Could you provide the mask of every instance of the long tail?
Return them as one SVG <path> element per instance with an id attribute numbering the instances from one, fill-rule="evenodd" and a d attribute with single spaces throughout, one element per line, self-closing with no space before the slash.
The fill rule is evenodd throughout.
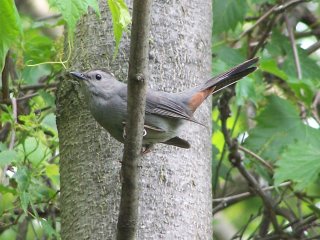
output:
<path id="1" fill-rule="evenodd" d="M 203 84 L 195 88 L 195 92 L 192 96 L 188 102 L 189 108 L 194 112 L 200 105 L 208 96 L 217 92 L 237 82 L 237 81 L 251 73 L 258 68 L 253 66 L 252 65 L 258 62 L 259 58 L 257 57 L 248 60 L 221 74 L 210 79 Z"/>

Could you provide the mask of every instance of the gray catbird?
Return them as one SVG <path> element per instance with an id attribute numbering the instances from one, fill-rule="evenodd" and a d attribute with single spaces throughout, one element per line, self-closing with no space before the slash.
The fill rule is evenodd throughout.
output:
<path id="1" fill-rule="evenodd" d="M 176 136 L 178 129 L 185 121 L 189 121 L 201 124 L 192 116 L 195 111 L 208 96 L 234 83 L 257 69 L 251 65 L 256 64 L 259 58 L 253 58 L 242 63 L 226 72 L 212 78 L 200 85 L 186 91 L 177 93 L 170 93 L 158 91 L 148 90 L 146 99 L 145 120 L 143 142 L 146 152 L 154 143 L 162 143 L 172 145 L 183 148 L 190 148 L 189 142 Z M 71 72 L 71 75 L 83 82 L 85 86 L 85 95 L 88 102 L 90 111 L 98 123 L 108 131 L 114 138 L 123 143 L 125 139 L 125 124 L 127 116 L 127 85 L 117 80 L 111 73 L 98 70 L 94 70 L 83 73 L 75 72 Z"/>

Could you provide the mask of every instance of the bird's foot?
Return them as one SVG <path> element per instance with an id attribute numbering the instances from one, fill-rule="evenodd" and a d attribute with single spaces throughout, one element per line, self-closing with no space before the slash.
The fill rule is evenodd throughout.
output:
<path id="1" fill-rule="evenodd" d="M 154 145 L 152 144 L 146 144 L 148 145 L 144 145 L 141 150 L 141 154 L 144 155 L 152 151 L 154 147 Z"/>

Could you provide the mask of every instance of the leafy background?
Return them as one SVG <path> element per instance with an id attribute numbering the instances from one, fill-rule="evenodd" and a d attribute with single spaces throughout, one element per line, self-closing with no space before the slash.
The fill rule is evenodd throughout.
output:
<path id="1" fill-rule="evenodd" d="M 320 93 L 320 54 L 319 50 L 320 28 L 320 5 L 318 1 L 296 1 L 256 0 L 239 1 L 231 0 L 213 0 L 213 74 L 217 74 L 253 56 L 260 56 L 259 70 L 249 76 L 214 101 L 212 116 L 214 133 L 212 137 L 213 151 L 213 214 L 222 213 L 227 220 L 235 239 L 257 237 L 266 229 L 266 236 L 281 232 L 299 239 L 319 239 L 319 211 L 320 133 L 319 129 Z M 99 19 L 101 15 L 97 0 L 48 0 L 51 11 L 44 16 L 37 16 L 25 8 L 23 1 L 6 0 L 0 6 L 0 68 L 2 72 L 0 122 L 0 195 L 0 239 L 42 239 L 60 238 L 59 183 L 59 141 L 55 121 L 55 89 L 69 57 L 63 54 L 65 40 L 71 45 L 77 22 L 91 7 Z M 114 57 L 116 56 L 121 38 L 132 21 L 128 9 L 123 0 L 107 0 L 112 16 L 115 42 Z M 266 209 L 276 214 L 279 230 L 274 223 L 263 224 Z M 252 185 L 264 192 L 267 198 L 258 191 L 252 190 Z M 254 178 L 255 182 L 245 179 L 246 173 Z M 63 27 L 69 36 L 65 39 L 61 31 Z M 220 233 L 216 232 L 215 239 L 224 239 Z M 230 109 L 230 115 L 224 118 L 225 109 Z M 268 209 L 268 198 L 272 203 L 272 208 Z M 221 99 L 227 100 L 226 107 Z M 290 40 L 290 30 L 293 34 Z M 231 131 L 225 131 L 224 126 Z"/>

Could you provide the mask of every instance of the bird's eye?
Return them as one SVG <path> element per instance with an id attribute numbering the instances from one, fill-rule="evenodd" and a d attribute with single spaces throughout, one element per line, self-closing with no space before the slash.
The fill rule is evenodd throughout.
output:
<path id="1" fill-rule="evenodd" d="M 96 74 L 95 78 L 97 79 L 95 80 L 101 80 L 101 78 L 102 78 L 100 74 Z"/>

